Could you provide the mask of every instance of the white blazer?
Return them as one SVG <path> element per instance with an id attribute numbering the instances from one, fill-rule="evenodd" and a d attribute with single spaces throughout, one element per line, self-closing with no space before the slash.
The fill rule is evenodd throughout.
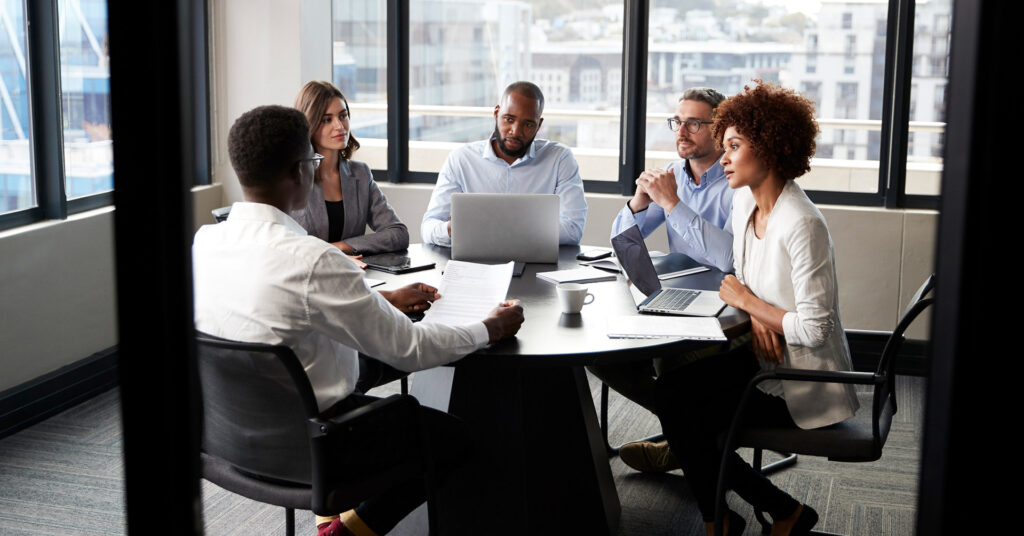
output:
<path id="1" fill-rule="evenodd" d="M 764 238 L 763 264 L 759 266 L 745 266 L 745 232 L 756 205 L 751 190 L 745 187 L 736 191 L 733 200 L 733 245 L 736 277 L 759 298 L 774 306 L 787 311 L 783 319 L 785 342 L 784 362 L 781 366 L 811 370 L 831 371 L 852 369 L 849 348 L 839 315 L 837 282 L 832 242 L 823 216 L 795 181 L 791 180 L 786 184 L 769 217 Z M 823 427 L 852 417 L 859 406 L 854 387 L 848 384 L 789 381 L 782 381 L 783 392 L 791 417 L 798 426 L 805 429 Z"/>

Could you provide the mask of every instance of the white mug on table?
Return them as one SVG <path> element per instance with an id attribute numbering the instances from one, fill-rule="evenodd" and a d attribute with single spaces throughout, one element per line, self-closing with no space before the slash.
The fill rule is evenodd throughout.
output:
<path id="1" fill-rule="evenodd" d="M 588 292 L 588 288 L 578 283 L 559 283 L 556 288 L 562 312 L 568 314 L 575 314 L 580 312 L 583 306 L 593 302 L 594 296 Z"/>

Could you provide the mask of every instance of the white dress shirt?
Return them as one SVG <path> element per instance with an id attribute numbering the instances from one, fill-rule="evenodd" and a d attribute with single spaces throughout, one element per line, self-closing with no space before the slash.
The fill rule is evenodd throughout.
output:
<path id="1" fill-rule="evenodd" d="M 823 216 L 795 181 L 789 180 L 769 216 L 764 238 L 753 237 L 751 217 L 757 205 L 749 188 L 738 189 L 735 194 L 732 220 L 736 277 L 760 299 L 786 312 L 782 322 L 785 340 L 784 362 L 781 366 L 811 370 L 852 370 L 850 354 L 839 313 L 837 280 L 832 242 Z M 854 387 L 848 384 L 781 381 L 781 391 L 794 422 L 803 429 L 822 427 L 851 417 L 859 406 Z M 746 251 L 747 239 L 761 240 L 754 255 Z M 769 383 L 762 388 L 769 393 L 779 393 L 778 386 Z M 762 362 L 762 368 L 775 368 Z"/>
<path id="2" fill-rule="evenodd" d="M 451 243 L 447 225 L 450 219 L 451 197 L 452 193 L 496 193 L 557 194 L 560 198 L 560 244 L 579 244 L 586 221 L 587 206 L 577 163 L 569 148 L 561 144 L 536 138 L 525 155 L 509 164 L 496 155 L 489 140 L 472 142 L 451 152 L 440 172 L 421 226 L 422 242 L 450 247 Z"/>
<path id="3" fill-rule="evenodd" d="M 365 283 L 362 270 L 333 246 L 310 235 L 290 217 L 271 205 L 242 202 L 234 204 L 227 222 L 203 226 L 195 236 L 193 247 L 193 268 L 196 328 L 201 332 L 236 341 L 288 345 L 306 368 L 321 412 L 353 392 L 358 375 L 357 352 L 363 352 L 404 371 L 419 370 L 451 362 L 488 344 L 488 332 L 482 321 L 456 328 L 433 324 L 416 324 Z"/>

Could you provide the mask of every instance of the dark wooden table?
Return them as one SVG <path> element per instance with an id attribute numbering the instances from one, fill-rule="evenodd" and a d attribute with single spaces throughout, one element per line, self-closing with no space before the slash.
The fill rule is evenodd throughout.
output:
<path id="1" fill-rule="evenodd" d="M 638 313 L 623 276 L 613 281 L 587 284 L 595 299 L 577 315 L 561 314 L 554 284 L 535 278 L 538 272 L 577 267 L 578 246 L 561 246 L 559 264 L 528 264 L 522 277 L 513 277 L 507 297 L 522 300 L 526 319 L 517 337 L 469 355 L 454 366 L 417 373 L 411 391 L 425 404 L 448 411 L 468 422 L 478 441 L 477 455 L 449 480 L 437 504 L 442 534 L 491 535 L 510 534 L 616 534 L 620 506 L 583 365 L 673 355 L 707 343 L 674 339 L 611 339 L 606 336 L 606 318 Z M 724 274 L 714 270 L 663 282 L 664 286 L 717 290 Z M 728 306 L 719 316 L 724 332 L 731 337 L 749 330 L 749 316 Z M 388 288 L 417 281 L 438 282 L 438 273 L 420 272 L 396 276 L 370 270 L 366 276 L 388 281 Z M 451 249 L 415 244 L 410 247 L 409 256 L 436 261 L 435 271 L 443 270 Z"/>

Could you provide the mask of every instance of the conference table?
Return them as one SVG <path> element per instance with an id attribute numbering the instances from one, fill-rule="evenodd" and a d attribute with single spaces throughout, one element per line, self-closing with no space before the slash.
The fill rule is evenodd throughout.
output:
<path id="1" fill-rule="evenodd" d="M 607 318 L 638 314 L 623 274 L 614 281 L 586 283 L 595 300 L 578 314 L 562 314 L 553 283 L 535 277 L 538 272 L 576 268 L 579 246 L 560 246 L 558 264 L 527 264 L 522 276 L 512 278 L 507 297 L 522 301 L 526 320 L 515 338 L 486 347 L 451 366 L 415 373 L 411 391 L 423 404 L 441 409 L 466 420 L 477 441 L 476 454 L 446 482 L 435 502 L 441 534 L 491 535 L 512 534 L 616 534 L 621 509 L 584 366 L 673 355 L 706 346 L 707 342 L 672 339 L 613 339 L 606 336 Z M 367 270 L 367 277 L 386 280 L 386 290 L 417 281 L 435 285 L 451 255 L 449 248 L 414 243 L 407 254 L 414 259 L 436 262 L 434 270 L 397 275 Z M 662 286 L 717 290 L 724 273 L 714 270 L 664 281 Z M 749 331 L 749 317 L 743 312 L 727 306 L 718 317 L 728 338 Z"/>

